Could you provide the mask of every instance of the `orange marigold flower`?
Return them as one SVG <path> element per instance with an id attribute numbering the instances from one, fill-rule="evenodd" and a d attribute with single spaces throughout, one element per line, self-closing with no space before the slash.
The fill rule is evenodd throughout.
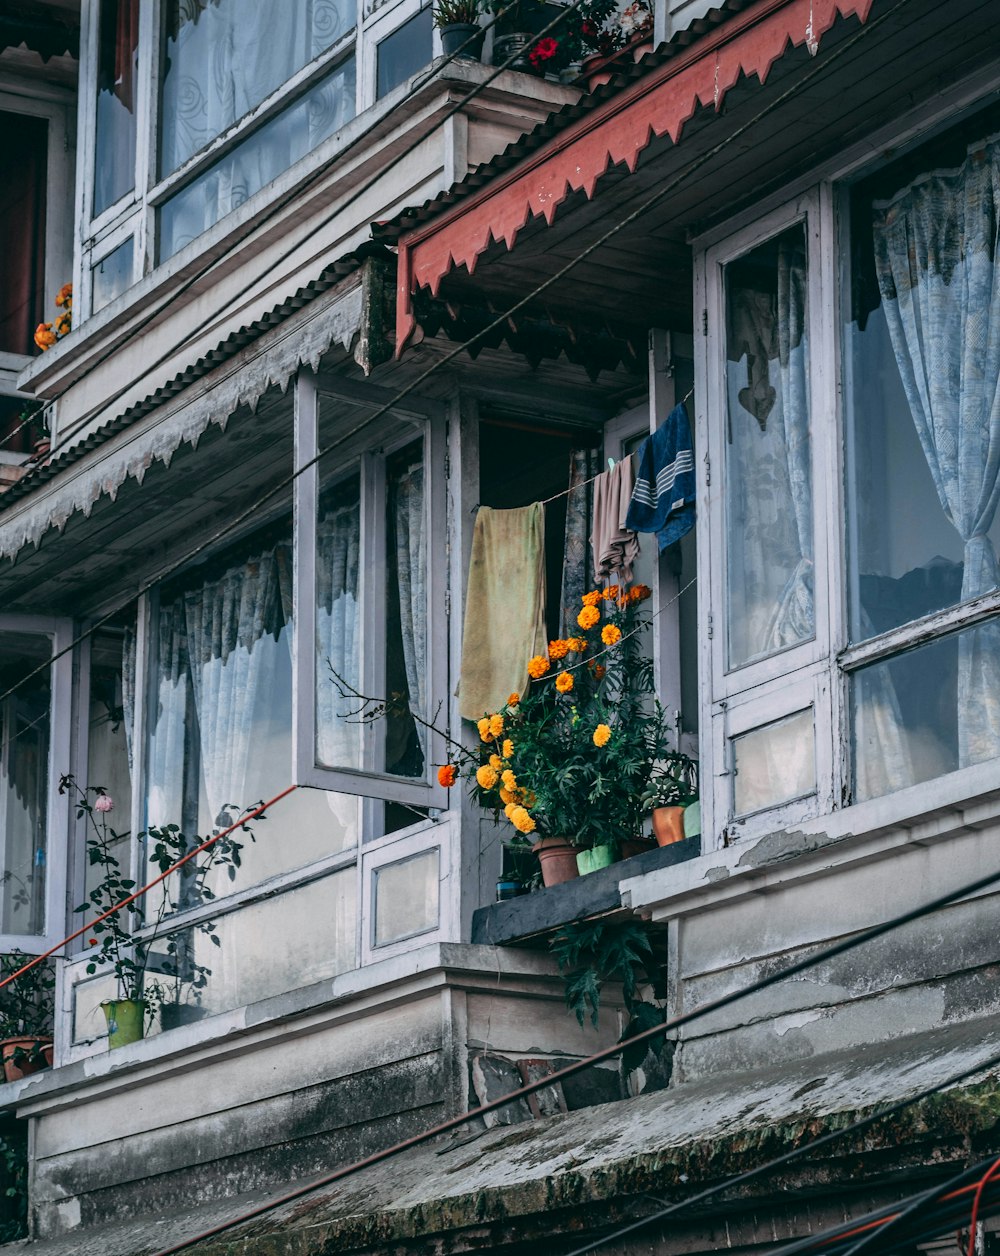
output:
<path id="1" fill-rule="evenodd" d="M 489 759 L 489 765 L 496 771 L 501 771 L 503 765 L 501 757 L 496 754 L 492 754 Z"/>
<path id="2" fill-rule="evenodd" d="M 60 308 L 64 307 L 71 308 L 72 300 L 72 283 L 67 283 L 62 286 L 54 299 L 55 305 Z"/>
<path id="3" fill-rule="evenodd" d="M 577 617 L 577 623 L 582 629 L 587 630 L 593 627 L 599 622 L 600 616 L 600 611 L 596 606 L 589 604 L 584 606 Z"/>
<path id="4" fill-rule="evenodd" d="M 509 817 L 513 825 L 520 832 L 526 834 L 534 831 L 536 826 L 534 821 L 523 806 L 518 806 L 513 808 Z"/>
<path id="5" fill-rule="evenodd" d="M 606 724 L 601 723 L 595 729 L 593 735 L 593 741 L 596 746 L 601 747 L 605 746 L 611 738 L 611 728 Z"/>
<path id="6" fill-rule="evenodd" d="M 36 329 L 33 337 L 35 345 L 43 350 L 48 348 L 55 344 L 57 338 L 52 328 L 52 323 L 40 323 Z"/>
<path id="7" fill-rule="evenodd" d="M 555 682 L 556 688 L 560 693 L 568 693 L 573 689 L 574 683 L 574 679 L 571 673 L 567 672 L 563 672 L 557 678 Z"/>
<path id="8" fill-rule="evenodd" d="M 533 791 L 529 790 L 524 791 L 523 802 L 524 807 L 529 810 L 535 806 L 537 801 L 537 796 Z"/>
<path id="9" fill-rule="evenodd" d="M 503 741 L 502 752 L 503 758 L 508 760 L 514 755 L 514 748 L 512 740 L 508 738 Z"/>
<path id="10" fill-rule="evenodd" d="M 518 806 L 517 802 L 513 800 L 510 800 L 505 807 L 505 816 L 509 819 L 511 819 L 512 813 Z"/>
<path id="11" fill-rule="evenodd" d="M 540 679 L 549 669 L 549 662 L 543 655 L 536 655 L 530 659 L 527 668 L 529 675 L 532 679 Z"/>
<path id="12" fill-rule="evenodd" d="M 604 665 L 596 664 L 594 667 L 594 674 L 597 681 L 600 682 L 606 674 L 606 669 Z"/>
<path id="13" fill-rule="evenodd" d="M 476 779 L 479 786 L 484 790 L 488 791 L 493 789 L 496 785 L 499 778 L 497 772 L 488 764 L 484 764 L 476 771 Z"/>
<path id="14" fill-rule="evenodd" d="M 644 584 L 638 584 L 631 589 L 629 593 L 629 597 L 632 602 L 638 602 L 643 601 L 651 597 L 652 591 L 650 587 Z"/>
<path id="15" fill-rule="evenodd" d="M 582 598 L 582 602 L 584 606 L 594 606 L 601 600 L 601 594 L 600 590 L 593 590 L 581 596 Z"/>
<path id="16" fill-rule="evenodd" d="M 602 596 L 605 601 L 609 601 L 617 599 L 619 595 L 619 585 L 610 585 L 603 590 Z"/>
<path id="17" fill-rule="evenodd" d="M 610 646 L 618 643 L 622 636 L 621 631 L 616 625 L 610 624 L 606 624 L 602 630 L 601 637 L 605 645 Z"/>
<path id="18" fill-rule="evenodd" d="M 519 703 L 520 698 L 520 694 L 516 692 L 512 692 L 508 697 L 506 705 L 510 707 L 515 706 Z"/>
<path id="19" fill-rule="evenodd" d="M 498 738 L 503 734 L 504 728 L 504 720 L 502 715 L 495 714 L 490 717 L 489 726 L 490 735 L 494 738 Z"/>
<path id="20" fill-rule="evenodd" d="M 517 790 L 517 782 L 515 774 L 512 770 L 508 768 L 502 772 L 501 779 L 506 790 L 513 792 Z"/>
<path id="21" fill-rule="evenodd" d="M 570 647 L 568 641 L 563 639 L 557 639 L 549 642 L 549 657 L 553 660 L 558 660 L 564 658 L 569 651 Z"/>
<path id="22" fill-rule="evenodd" d="M 512 806 L 516 805 L 521 801 L 519 792 L 507 789 L 506 787 L 501 787 L 499 793 L 501 801 L 508 806 Z"/>
<path id="23" fill-rule="evenodd" d="M 477 721 L 477 725 L 480 737 L 483 742 L 487 742 L 491 739 L 490 732 L 490 717 L 485 717 Z"/>
<path id="24" fill-rule="evenodd" d="M 457 776 L 457 770 L 455 765 L 448 764 L 439 768 L 437 775 L 438 781 L 441 786 L 448 789 L 454 786 Z"/>
<path id="25" fill-rule="evenodd" d="M 72 315 L 70 311 L 65 311 L 56 318 L 54 328 L 56 335 L 60 337 L 67 335 L 72 330 Z"/>
<path id="26" fill-rule="evenodd" d="M 568 643 L 570 651 L 577 653 L 582 653 L 587 649 L 588 643 L 585 638 L 577 637 L 568 638 Z"/>

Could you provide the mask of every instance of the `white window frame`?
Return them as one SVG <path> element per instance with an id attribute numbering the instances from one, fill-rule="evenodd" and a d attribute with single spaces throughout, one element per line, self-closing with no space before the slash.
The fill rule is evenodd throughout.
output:
<path id="1" fill-rule="evenodd" d="M 296 479 L 293 514 L 294 596 L 296 630 L 293 647 L 293 760 L 298 784 L 392 802 L 445 809 L 448 793 L 437 783 L 434 765 L 446 762 L 445 737 L 426 729 L 425 777 L 418 780 L 363 769 L 322 767 L 316 763 L 315 746 L 315 518 L 325 468 L 313 461 L 318 450 L 321 392 L 315 373 L 302 367 L 295 383 L 295 467 L 307 467 Z M 391 444 L 399 447 L 414 440 L 414 421 L 424 428 L 425 522 L 428 537 L 426 694 L 447 693 L 446 556 L 437 554 L 435 540 L 446 535 L 445 423 L 441 414 L 398 410 L 393 414 L 407 420 L 407 431 Z M 351 445 L 349 431 L 337 466 L 361 458 L 361 545 L 362 683 L 371 697 L 384 696 L 384 627 L 379 621 L 382 600 L 378 574 L 384 571 L 384 459 Z M 365 730 L 363 760 L 372 764 L 380 728 L 377 722 Z M 322 395 L 331 404 L 351 405 L 351 393 L 339 394 L 323 386 Z M 357 433 L 368 447 L 374 434 Z M 392 425 L 385 421 L 379 430 L 384 432 Z M 365 425 L 359 412 L 358 428 Z M 433 709 L 425 716 L 433 722 Z"/>
<path id="2" fill-rule="evenodd" d="M 73 661 L 69 650 L 72 640 L 72 620 L 54 617 L 8 614 L 0 614 L 0 631 L 21 632 L 51 637 L 53 657 L 50 674 L 50 707 L 49 760 L 47 778 L 45 929 L 42 935 L 16 934 L 0 934 L 0 950 L 8 952 L 16 948 L 30 954 L 37 954 L 58 945 L 65 935 L 70 800 L 68 795 L 58 793 L 61 776 L 72 770 L 71 753 Z"/>
<path id="3" fill-rule="evenodd" d="M 703 525 L 699 533 L 699 584 L 706 595 L 700 599 L 701 783 L 704 834 L 718 834 L 720 844 L 766 832 L 829 810 L 839 795 L 844 765 L 834 751 L 834 722 L 842 703 L 830 690 L 831 657 L 840 642 L 842 618 L 840 519 L 840 420 L 836 388 L 836 276 L 831 188 L 813 187 L 765 214 L 695 246 L 695 319 L 701 311 L 704 335 L 696 338 L 696 396 L 703 399 L 696 409 L 696 445 L 706 453 L 698 469 Z M 732 668 L 727 663 L 726 510 L 727 461 L 725 436 L 727 409 L 724 267 L 799 221 L 806 224 L 809 289 L 809 358 L 815 631 L 809 640 Z M 744 731 L 769 724 L 808 706 L 815 710 L 817 793 L 752 815 L 735 817 L 732 739 Z"/>

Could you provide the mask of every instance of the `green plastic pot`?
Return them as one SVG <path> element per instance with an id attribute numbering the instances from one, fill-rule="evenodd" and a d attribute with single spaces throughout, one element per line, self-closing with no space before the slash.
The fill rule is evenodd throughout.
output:
<path id="1" fill-rule="evenodd" d="M 142 1040 L 147 1006 L 144 1001 L 128 1000 L 110 1000 L 101 1003 L 108 1025 L 108 1046 L 112 1049 Z"/>
<path id="2" fill-rule="evenodd" d="M 583 875 L 611 865 L 615 861 L 616 853 L 614 845 L 606 844 L 587 849 L 578 850 L 576 857 L 579 873 Z"/>

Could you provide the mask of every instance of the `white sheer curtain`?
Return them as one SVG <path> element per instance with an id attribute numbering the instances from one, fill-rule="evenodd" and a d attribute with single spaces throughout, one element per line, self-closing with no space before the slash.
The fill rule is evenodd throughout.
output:
<path id="1" fill-rule="evenodd" d="M 399 473 L 394 486 L 394 533 L 403 655 L 411 710 L 426 719 L 427 613 L 427 542 L 425 522 L 424 475 L 423 461 L 418 459 Z M 426 761 L 426 729 L 415 723 L 417 736 Z"/>
<path id="2" fill-rule="evenodd" d="M 161 607 L 156 621 L 157 655 L 155 685 L 150 688 L 154 706 L 148 756 L 147 824 L 157 826 L 181 822 L 185 768 L 186 731 L 190 682 L 183 602 L 179 599 Z"/>
<path id="3" fill-rule="evenodd" d="M 359 599 L 360 512 L 358 483 L 355 479 L 341 492 L 337 503 L 321 513 L 317 523 L 316 568 L 316 746 L 318 762 L 329 767 L 361 768 L 361 728 L 350 716 L 359 704 L 341 693 L 332 672 L 356 690 L 361 687 Z"/>
<path id="4" fill-rule="evenodd" d="M 1000 586 L 1000 566 L 988 535 L 1000 497 L 1000 273 L 996 264 L 998 221 L 1000 217 L 1000 137 L 995 136 L 972 147 L 964 164 L 957 169 L 928 173 L 889 200 L 872 206 L 876 271 L 895 356 L 911 413 L 942 507 L 965 544 L 961 599 L 973 598 Z M 959 638 L 958 707 L 959 762 L 964 766 L 1000 753 L 1000 624 L 994 622 L 962 633 Z"/>

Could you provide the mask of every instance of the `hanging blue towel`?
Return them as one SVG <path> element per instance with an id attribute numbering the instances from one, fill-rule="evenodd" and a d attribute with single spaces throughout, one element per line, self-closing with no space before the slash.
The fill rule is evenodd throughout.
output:
<path id="1" fill-rule="evenodd" d="M 686 407 L 681 403 L 675 407 L 654 433 L 644 441 L 639 450 L 639 466 L 626 520 L 627 529 L 658 534 L 660 552 L 678 540 L 695 525 L 695 491 L 694 456 Z"/>

